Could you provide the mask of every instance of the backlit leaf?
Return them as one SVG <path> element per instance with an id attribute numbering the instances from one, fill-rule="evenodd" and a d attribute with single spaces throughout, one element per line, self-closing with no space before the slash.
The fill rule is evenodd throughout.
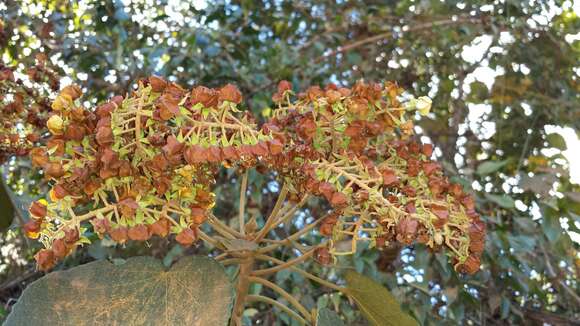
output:
<path id="1" fill-rule="evenodd" d="M 160 260 L 150 257 L 134 257 L 119 265 L 115 265 L 103 260 L 86 264 L 64 271 L 53 272 L 33 283 L 25 290 L 6 321 L 6 326 L 27 325 L 141 325 L 226 325 L 229 319 L 233 296 L 233 289 L 223 268 L 216 262 L 206 257 L 185 257 L 167 271 Z"/>

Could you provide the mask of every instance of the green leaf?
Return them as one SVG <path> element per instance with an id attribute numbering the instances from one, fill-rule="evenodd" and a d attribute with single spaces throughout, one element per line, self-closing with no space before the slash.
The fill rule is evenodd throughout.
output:
<path id="1" fill-rule="evenodd" d="M 489 200 L 495 203 L 501 207 L 503 208 L 510 209 L 515 208 L 515 201 L 510 197 L 506 195 L 485 194 L 485 197 Z"/>
<path id="2" fill-rule="evenodd" d="M 343 326 L 344 322 L 342 321 L 337 313 L 331 310 L 326 308 L 323 308 L 318 310 L 316 325 L 317 326 Z"/>
<path id="3" fill-rule="evenodd" d="M 561 150 L 565 150 L 567 148 L 565 140 L 560 134 L 556 133 L 553 133 L 548 135 L 547 134 L 546 138 L 549 144 L 553 147 L 557 148 Z"/>
<path id="4" fill-rule="evenodd" d="M 507 164 L 508 162 L 507 160 L 504 160 L 500 161 L 486 161 L 480 164 L 477 168 L 476 173 L 481 176 L 484 176 L 492 173 L 497 171 Z"/>
<path id="5" fill-rule="evenodd" d="M 10 191 L 5 183 L 3 179 L 0 182 L 0 231 L 7 229 L 11 225 L 14 218 L 15 212 L 15 208 L 9 192 Z M 4 178 L 2 174 L 0 174 L 0 178 Z"/>
<path id="6" fill-rule="evenodd" d="M 123 265 L 114 265 L 107 261 L 96 261 L 67 270 L 50 273 L 27 287 L 4 324 L 8 326 L 27 325 L 134 325 L 226 325 L 229 320 L 233 297 L 233 289 L 223 267 L 212 259 L 205 257 L 195 256 L 185 258 L 176 263 L 171 269 L 165 270 L 161 261 L 151 257 L 134 257 L 127 260 Z"/>
<path id="7" fill-rule="evenodd" d="M 402 311 L 399 304 L 390 292 L 384 287 L 370 278 L 350 270 L 345 275 L 347 286 L 346 294 L 350 296 L 356 303 L 360 310 L 372 325 L 398 326 L 417 325 L 416 321 Z"/>

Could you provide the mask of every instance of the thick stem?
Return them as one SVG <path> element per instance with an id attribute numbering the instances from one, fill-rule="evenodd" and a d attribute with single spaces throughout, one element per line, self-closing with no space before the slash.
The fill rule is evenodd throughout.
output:
<path id="1" fill-rule="evenodd" d="M 239 205 L 239 217 L 240 233 L 245 236 L 245 224 L 244 215 L 246 199 L 246 195 L 248 178 L 248 171 L 246 171 L 243 175 L 241 184 Z"/>
<path id="2" fill-rule="evenodd" d="M 231 326 L 242 326 L 242 317 L 245 305 L 246 297 L 247 297 L 250 284 L 250 274 L 252 273 L 254 265 L 254 256 L 249 255 L 243 259 L 239 266 L 240 266 L 236 288 L 236 292 L 237 294 L 234 306 L 233 311 L 232 319 L 230 323 Z"/>

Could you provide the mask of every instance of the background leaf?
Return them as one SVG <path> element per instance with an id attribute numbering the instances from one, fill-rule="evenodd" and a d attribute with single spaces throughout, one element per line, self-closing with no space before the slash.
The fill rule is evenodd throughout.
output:
<path id="1" fill-rule="evenodd" d="M 490 174 L 500 169 L 508 163 L 508 162 L 509 161 L 506 160 L 502 161 L 486 161 L 480 164 L 477 168 L 476 173 L 481 176 Z"/>
<path id="2" fill-rule="evenodd" d="M 372 325 L 381 325 L 406 326 L 417 325 L 416 321 L 402 311 L 399 304 L 390 292 L 384 287 L 370 278 L 356 272 L 350 270 L 345 273 L 347 284 L 347 294 L 354 300 L 361 311 Z"/>
<path id="3" fill-rule="evenodd" d="M 342 321 L 337 313 L 331 310 L 326 308 L 323 308 L 318 310 L 318 312 L 316 326 L 343 326 L 344 322 Z"/>
<path id="4" fill-rule="evenodd" d="M 161 261 L 151 257 L 136 257 L 128 259 L 124 264 L 114 265 L 107 261 L 101 260 L 76 267 L 66 271 L 53 272 L 33 283 L 25 290 L 6 321 L 5 326 L 65 325 L 226 325 L 229 319 L 233 297 L 233 289 L 221 265 L 210 258 L 196 256 L 185 258 L 176 263 L 172 268 L 166 271 Z"/>

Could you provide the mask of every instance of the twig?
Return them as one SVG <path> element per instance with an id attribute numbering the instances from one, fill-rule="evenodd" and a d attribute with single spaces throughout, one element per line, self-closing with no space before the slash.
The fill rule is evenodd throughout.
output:
<path id="1" fill-rule="evenodd" d="M 246 196 L 248 177 L 248 171 L 246 171 L 243 175 L 240 190 L 239 211 L 239 222 L 240 232 L 243 237 L 245 234 L 245 229 L 244 212 L 245 208 Z"/>
<path id="2" fill-rule="evenodd" d="M 277 307 L 288 314 L 288 315 L 302 324 L 305 325 L 307 324 L 306 320 L 300 316 L 300 315 L 289 308 L 278 302 L 270 298 L 264 296 L 256 295 L 248 295 L 246 298 L 248 302 L 258 301 L 266 303 Z"/>
<path id="3" fill-rule="evenodd" d="M 307 309 L 303 306 L 291 295 L 283 289 L 277 285 L 267 280 L 259 277 L 251 276 L 248 278 L 250 282 L 255 283 L 261 284 L 271 289 L 282 297 L 297 309 L 303 316 L 308 318 L 310 314 Z"/>
<path id="4" fill-rule="evenodd" d="M 281 209 L 288 192 L 288 188 L 286 184 L 284 184 L 281 189 L 279 195 L 272 211 L 268 217 L 264 226 L 260 231 L 256 237 L 255 242 L 258 242 L 264 238 L 274 225 L 274 221 L 276 220 L 279 213 Z"/>

